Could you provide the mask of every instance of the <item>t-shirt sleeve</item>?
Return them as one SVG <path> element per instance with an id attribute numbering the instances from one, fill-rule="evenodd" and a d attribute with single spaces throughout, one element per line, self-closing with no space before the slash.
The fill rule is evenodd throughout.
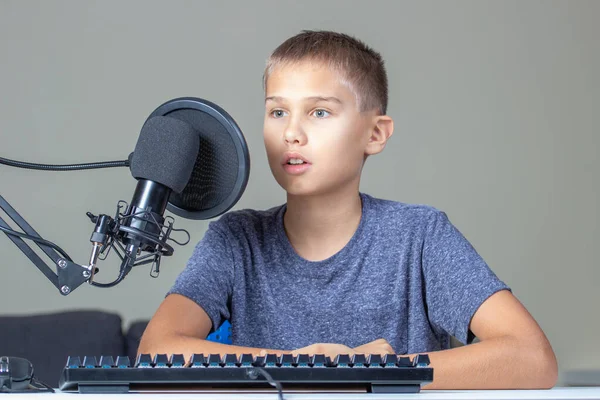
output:
<path id="1" fill-rule="evenodd" d="M 198 304 L 209 316 L 213 324 L 211 332 L 219 328 L 222 323 L 230 318 L 229 304 L 232 292 L 233 280 L 233 262 L 231 249 L 225 234 L 216 229 L 217 222 L 211 222 L 208 229 L 203 238 L 196 246 L 184 270 L 180 273 L 171 289 L 168 291 L 167 295 L 176 293 L 189 298 Z"/>
<path id="2" fill-rule="evenodd" d="M 474 337 L 469 328 L 472 317 L 483 302 L 492 295 L 500 290 L 509 289 L 507 285 L 497 277 L 469 242 L 452 224 L 445 213 L 437 210 L 430 216 L 424 241 L 422 262 L 425 285 L 425 298 L 429 319 L 433 326 L 453 336 L 464 344 L 471 342 Z"/>

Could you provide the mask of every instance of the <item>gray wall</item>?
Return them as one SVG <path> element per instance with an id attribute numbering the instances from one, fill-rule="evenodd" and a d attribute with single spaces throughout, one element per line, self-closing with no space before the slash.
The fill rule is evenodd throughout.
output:
<path id="1" fill-rule="evenodd" d="M 380 51 L 388 62 L 391 98 L 389 112 L 396 122 L 396 132 L 384 153 L 368 161 L 361 189 L 378 197 L 431 205 L 444 210 L 541 324 L 558 354 L 561 369 L 600 367 L 598 291 L 600 280 L 598 203 L 600 71 L 600 2 L 566 1 L 441 2 L 363 1 L 276 2 L 154 1 L 4 1 L 0 2 L 0 157 L 43 163 L 68 163 L 123 159 L 132 151 L 144 119 L 162 102 L 180 96 L 204 97 L 224 107 L 242 127 L 251 150 L 252 170 L 248 188 L 236 208 L 265 208 L 284 202 L 284 194 L 270 175 L 262 143 L 263 96 L 261 78 L 265 58 L 281 41 L 303 29 L 333 29 L 356 35 Z M 44 237 L 64 247 L 79 264 L 88 262 L 92 226 L 84 212 L 113 214 L 118 199 L 129 201 L 136 183 L 125 169 L 61 173 L 31 171 L 0 166 L 0 191 Z M 163 260 L 161 277 L 152 280 L 146 267 L 134 270 L 122 285 L 107 290 L 84 286 L 64 298 L 3 234 L 0 238 L 0 314 L 17 314 L 92 307 L 120 312 L 126 321 L 150 317 L 191 253 L 194 245 L 176 249 L 175 256 Z M 190 230 L 193 243 L 202 238 L 208 222 L 177 219 L 175 225 Z M 100 263 L 104 281 L 116 276 L 117 261 Z"/>

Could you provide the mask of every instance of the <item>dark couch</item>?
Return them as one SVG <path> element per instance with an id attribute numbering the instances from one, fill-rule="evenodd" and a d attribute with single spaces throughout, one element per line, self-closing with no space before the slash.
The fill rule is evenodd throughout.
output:
<path id="1" fill-rule="evenodd" d="M 135 359 L 139 342 L 148 321 L 139 321 L 131 323 L 124 331 L 121 317 L 116 314 L 93 310 L 85 310 L 22 316 L 6 316 L 0 317 L 0 356 L 14 356 L 26 358 L 31 361 L 34 367 L 34 374 L 37 379 L 53 387 L 57 387 L 61 372 L 65 365 L 68 356 L 95 356 L 106 355 L 117 356 L 128 355 L 132 361 Z"/>

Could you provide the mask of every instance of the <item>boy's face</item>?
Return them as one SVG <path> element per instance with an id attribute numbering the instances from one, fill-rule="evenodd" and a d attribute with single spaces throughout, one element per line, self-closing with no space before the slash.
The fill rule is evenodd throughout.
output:
<path id="1" fill-rule="evenodd" d="M 358 186 L 367 146 L 374 124 L 375 111 L 361 113 L 353 92 L 341 82 L 339 74 L 320 64 L 308 62 L 276 68 L 269 77 L 266 86 L 266 93 L 264 127 L 264 139 L 270 167 L 276 180 L 289 194 L 300 195 L 325 194 Z"/>

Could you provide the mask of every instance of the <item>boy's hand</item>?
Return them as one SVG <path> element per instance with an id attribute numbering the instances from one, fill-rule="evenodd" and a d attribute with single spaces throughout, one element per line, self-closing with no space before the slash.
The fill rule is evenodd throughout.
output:
<path id="1" fill-rule="evenodd" d="M 385 339 L 381 338 L 354 348 L 353 351 L 354 353 L 363 354 L 378 354 L 382 355 L 389 354 L 395 354 L 394 350 L 390 344 Z"/>
<path id="2" fill-rule="evenodd" d="M 339 354 L 347 354 L 351 355 L 356 353 L 352 348 L 341 344 L 329 343 L 317 343 L 305 347 L 296 349 L 291 352 L 294 356 L 301 354 L 315 355 L 316 354 L 323 354 L 331 358 L 335 358 Z"/>
<path id="3" fill-rule="evenodd" d="M 377 340 L 364 344 L 353 349 L 345 345 L 332 343 L 317 343 L 290 351 L 270 350 L 263 350 L 259 353 L 262 357 L 269 353 L 273 353 L 279 356 L 283 354 L 291 354 L 295 356 L 302 354 L 314 355 L 317 354 L 323 354 L 333 359 L 338 355 L 343 354 L 353 355 L 356 354 L 378 354 L 382 355 L 389 354 L 395 354 L 394 350 L 388 342 L 384 339 L 377 339 Z"/>

